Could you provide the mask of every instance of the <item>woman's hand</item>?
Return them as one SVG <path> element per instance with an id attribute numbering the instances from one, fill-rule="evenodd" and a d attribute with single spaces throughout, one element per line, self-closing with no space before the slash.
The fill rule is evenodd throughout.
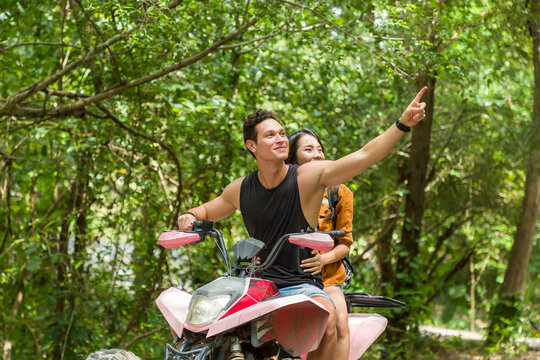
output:
<path id="1" fill-rule="evenodd" d="M 301 261 L 300 267 L 306 272 L 313 274 L 311 275 L 316 275 L 320 273 L 321 273 L 323 266 L 324 268 L 323 258 L 319 252 L 315 250 L 312 250 L 312 254 L 315 255 L 311 258 L 305 259 Z"/>

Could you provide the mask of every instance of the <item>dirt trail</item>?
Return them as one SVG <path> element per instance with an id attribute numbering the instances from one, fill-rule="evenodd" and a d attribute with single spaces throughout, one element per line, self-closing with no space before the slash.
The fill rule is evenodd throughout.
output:
<path id="1" fill-rule="evenodd" d="M 420 326 L 420 331 L 425 333 L 443 336 L 448 337 L 458 337 L 464 340 L 479 341 L 484 341 L 484 335 L 477 332 L 450 329 L 432 326 Z M 527 344 L 530 349 L 536 350 L 540 350 L 540 338 L 522 338 L 517 339 L 518 342 L 523 342 Z"/>
<path id="2" fill-rule="evenodd" d="M 420 326 L 420 331 L 426 334 L 442 336 L 443 337 L 457 337 L 465 340 L 483 342 L 485 337 L 481 333 L 470 331 L 449 329 L 433 326 Z M 540 338 L 518 338 L 516 341 L 526 343 L 530 351 L 513 358 L 512 360 L 540 360 Z M 484 356 L 460 354 L 458 358 L 453 357 L 450 359 L 463 360 L 486 360 Z M 511 360 L 509 359 L 504 359 L 499 356 L 493 356 L 488 359 L 491 360 Z"/>

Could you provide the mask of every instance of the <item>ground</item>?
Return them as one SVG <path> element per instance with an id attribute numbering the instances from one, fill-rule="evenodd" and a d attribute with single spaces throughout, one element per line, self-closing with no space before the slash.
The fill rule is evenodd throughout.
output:
<path id="1" fill-rule="evenodd" d="M 540 360 L 540 338 L 520 338 L 518 343 L 514 344 L 510 344 L 506 347 L 504 355 L 494 355 L 488 356 L 482 348 L 483 336 L 475 332 L 455 330 L 426 326 L 422 326 L 421 331 L 425 337 L 422 343 L 422 348 L 426 355 L 421 355 L 415 360 L 503 360 Z"/>

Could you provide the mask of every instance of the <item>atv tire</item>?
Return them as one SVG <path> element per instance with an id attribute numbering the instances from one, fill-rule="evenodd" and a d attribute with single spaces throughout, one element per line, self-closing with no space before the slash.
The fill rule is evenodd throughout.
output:
<path id="1" fill-rule="evenodd" d="M 85 360 L 140 360 L 140 358 L 133 353 L 122 349 L 103 349 L 89 355 Z"/>

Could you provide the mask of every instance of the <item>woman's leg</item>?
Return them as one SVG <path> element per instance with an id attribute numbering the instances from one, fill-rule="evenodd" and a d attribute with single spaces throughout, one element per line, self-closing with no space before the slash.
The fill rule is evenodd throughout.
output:
<path id="1" fill-rule="evenodd" d="M 319 360 L 340 359 L 335 356 L 338 344 L 336 340 L 337 336 L 335 317 L 335 313 L 334 304 L 332 304 L 332 301 L 325 296 L 316 296 L 311 298 L 317 301 L 325 307 L 330 314 L 328 320 L 327 325 L 325 329 L 325 333 L 317 349 L 309 353 L 308 352 L 307 360 Z"/>
<path id="2" fill-rule="evenodd" d="M 337 340 L 336 353 L 335 360 L 347 360 L 349 355 L 350 343 L 350 334 L 348 320 L 348 315 L 346 303 L 344 295 L 341 289 L 335 286 L 324 287 L 325 292 L 331 297 L 336 307 L 336 318 Z"/>

